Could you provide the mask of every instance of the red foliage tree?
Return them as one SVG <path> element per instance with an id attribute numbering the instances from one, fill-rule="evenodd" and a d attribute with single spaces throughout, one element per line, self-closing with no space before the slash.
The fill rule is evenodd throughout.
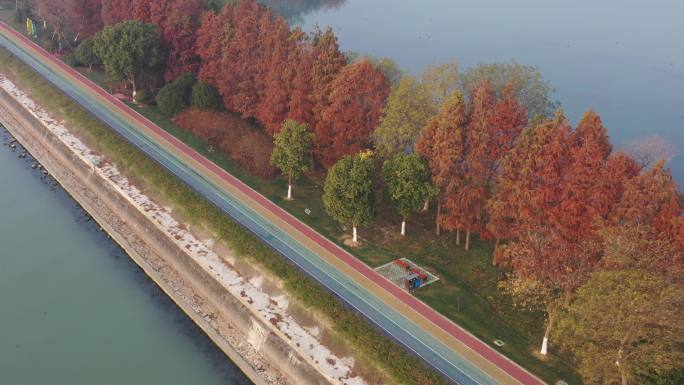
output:
<path id="1" fill-rule="evenodd" d="M 109 25 L 115 24 L 132 18 L 132 9 L 134 0 L 101 0 L 101 18 L 104 24 Z"/>
<path id="2" fill-rule="evenodd" d="M 315 121 L 314 128 L 318 129 L 319 122 L 323 121 L 323 112 L 329 104 L 329 98 L 332 87 L 332 82 L 340 71 L 347 63 L 346 59 L 340 51 L 336 36 L 330 27 L 324 32 L 317 30 L 313 38 L 313 61 L 311 67 L 311 99 L 313 103 L 313 112 Z"/>
<path id="3" fill-rule="evenodd" d="M 39 16 L 45 19 L 47 25 L 59 41 L 60 47 L 64 42 L 67 46 L 71 47 L 73 41 L 79 41 L 92 35 L 102 28 L 102 20 L 100 14 L 101 4 L 99 0 L 37 0 L 36 6 L 39 11 Z M 70 34 L 68 37 L 64 34 Z"/>
<path id="4" fill-rule="evenodd" d="M 133 0 L 131 4 L 128 17 L 157 25 L 159 29 L 163 45 L 166 52 L 164 77 L 167 82 L 174 79 L 183 73 L 196 73 L 199 68 L 199 58 L 195 51 L 195 43 L 201 15 L 206 9 L 205 2 L 201 0 Z"/>
<path id="5" fill-rule="evenodd" d="M 378 123 L 388 96 L 390 86 L 388 81 L 380 70 L 373 67 L 367 59 L 344 67 L 333 81 L 329 98 L 330 104 L 323 110 L 321 123 L 316 127 L 314 144 L 315 154 L 320 163 L 327 168 L 345 155 L 356 153 L 370 146 L 370 134 Z"/>
<path id="6" fill-rule="evenodd" d="M 260 21 L 263 21 L 262 14 L 269 11 L 264 7 L 251 0 L 247 0 L 236 3 L 233 11 L 232 36 L 224 49 L 223 60 L 223 69 L 220 73 L 218 87 L 222 94 L 227 107 L 247 118 L 254 117 L 260 101 L 260 95 L 263 85 L 262 79 L 259 75 L 261 51 L 258 45 L 260 28 Z"/>
<path id="7" fill-rule="evenodd" d="M 437 199 L 437 206 L 436 229 L 438 236 L 443 225 L 452 229 L 457 223 L 455 218 L 448 216 L 443 216 L 441 208 L 445 205 L 450 205 L 453 198 L 453 192 L 449 190 L 453 185 L 453 180 L 460 178 L 460 165 L 463 160 L 465 149 L 465 130 L 467 123 L 467 113 L 465 103 L 461 94 L 457 92 L 449 97 L 440 108 L 439 114 L 433 118 L 421 132 L 416 144 L 416 152 L 427 159 L 432 176 L 433 183 L 440 190 Z"/>
<path id="8" fill-rule="evenodd" d="M 627 181 L 620 201 L 616 206 L 611 215 L 612 221 L 617 224 L 647 224 L 652 226 L 656 237 L 666 237 L 672 240 L 677 240 L 680 236 L 680 225 L 683 208 L 680 201 L 680 197 L 677 184 L 672 178 L 670 171 L 665 168 L 665 164 L 662 160 L 650 170 L 639 175 Z"/>
<path id="9" fill-rule="evenodd" d="M 550 221 L 564 239 L 581 243 L 588 240 L 596 232 L 596 226 L 601 224 L 599 220 L 606 218 L 616 201 L 605 199 L 610 197 L 610 192 L 604 189 L 613 187 L 596 178 L 605 167 L 612 148 L 609 142 L 608 136 L 599 116 L 595 112 L 590 110 L 581 119 L 574 134 L 570 150 L 570 156 L 572 161 L 564 172 L 562 184 L 562 193 L 559 205 L 549 208 Z"/>
<path id="10" fill-rule="evenodd" d="M 264 69 L 266 73 L 263 96 L 255 115 L 269 134 L 273 135 L 279 131 L 288 114 L 290 95 L 290 89 L 287 69 L 290 52 L 294 43 L 290 38 L 289 27 L 282 17 L 278 17 L 270 25 L 270 30 L 265 33 L 264 46 L 265 52 L 270 52 L 269 56 L 264 58 Z"/>
<path id="11" fill-rule="evenodd" d="M 101 16 L 101 12 L 102 2 L 99 0 L 70 0 L 73 5 L 70 12 L 73 16 L 74 20 L 73 28 L 79 40 L 82 40 L 93 35 L 103 28 L 103 22 Z"/>
<path id="12" fill-rule="evenodd" d="M 314 124 L 314 117 L 312 95 L 312 78 L 313 48 L 303 32 L 296 28 L 292 33 L 292 38 L 295 43 L 289 53 L 286 70 L 286 76 L 288 83 L 290 98 L 288 108 L 288 114 L 287 118 L 299 122 L 306 123 L 312 128 Z"/>
<path id="13" fill-rule="evenodd" d="M 215 14 L 212 12 L 206 12 L 202 19 L 201 25 L 197 32 L 196 46 L 196 50 L 200 58 L 199 79 L 217 88 L 223 95 L 224 91 L 223 87 L 219 87 L 219 78 L 221 74 L 225 69 L 223 66 L 224 48 L 229 44 L 231 35 L 231 27 L 234 18 L 233 7 L 229 5 L 223 7 L 220 14 Z"/>

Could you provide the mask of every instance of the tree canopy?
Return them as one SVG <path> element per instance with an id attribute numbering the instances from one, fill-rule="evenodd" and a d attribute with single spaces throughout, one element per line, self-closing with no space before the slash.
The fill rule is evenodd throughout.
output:
<path id="1" fill-rule="evenodd" d="M 356 226 L 364 226 L 370 223 L 375 215 L 375 200 L 373 184 L 373 161 L 369 152 L 353 156 L 346 155 L 329 169 L 324 185 L 323 201 L 327 213 L 340 224 L 353 226 L 354 235 L 353 242 L 357 241 Z"/>
<path id="2" fill-rule="evenodd" d="M 411 213 L 419 210 L 423 207 L 424 203 L 433 197 L 437 193 L 436 188 L 432 185 L 430 171 L 426 160 L 418 155 L 412 154 L 410 155 L 399 153 L 391 159 L 385 161 L 382 168 L 382 174 L 390 200 L 396 210 L 402 218 L 402 222 L 401 235 L 405 235 L 405 220 Z"/>
<path id="3" fill-rule="evenodd" d="M 469 69 L 462 74 L 460 79 L 462 90 L 467 91 L 484 80 L 491 81 L 498 95 L 503 92 L 507 85 L 512 84 L 514 95 L 521 101 L 527 112 L 529 119 L 536 116 L 551 117 L 558 108 L 560 104 L 550 99 L 554 90 L 548 81 L 544 80 L 538 67 L 525 65 L 513 61 L 478 65 Z"/>
<path id="4" fill-rule="evenodd" d="M 282 173 L 288 177 L 288 199 L 292 199 L 291 190 L 292 182 L 310 169 L 311 163 L 311 151 L 313 135 L 306 124 L 302 124 L 292 120 L 286 120 L 280 132 L 275 134 L 274 139 L 274 148 L 271 157 L 271 164 L 280 169 Z"/>
<path id="5" fill-rule="evenodd" d="M 606 271 L 593 273 L 585 285 L 578 290 L 564 317 L 560 321 L 556 333 L 565 348 L 571 351 L 578 363 L 579 372 L 587 384 L 607 385 L 616 384 L 626 385 L 633 382 L 636 375 L 647 370 L 663 374 L 677 368 L 684 359 L 684 321 L 682 287 L 668 282 L 655 274 L 642 271 L 629 270 L 625 271 Z"/>
<path id="6" fill-rule="evenodd" d="M 373 138 L 376 150 L 380 156 L 389 157 L 402 152 L 412 152 L 420 131 L 437 112 L 437 108 L 434 99 L 426 86 L 420 83 L 410 75 L 404 75 L 392 89 L 379 125 L 374 129 Z"/>
<path id="7" fill-rule="evenodd" d="M 128 20 L 112 26 L 107 26 L 94 37 L 93 49 L 104 65 L 107 76 L 116 81 L 127 81 L 131 84 L 135 93 L 138 79 L 148 72 L 159 67 L 162 63 L 159 35 L 155 25 L 145 23 L 135 20 Z"/>

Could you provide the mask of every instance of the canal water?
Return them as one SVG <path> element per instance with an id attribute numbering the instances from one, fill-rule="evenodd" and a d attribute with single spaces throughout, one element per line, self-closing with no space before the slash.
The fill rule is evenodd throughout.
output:
<path id="1" fill-rule="evenodd" d="M 33 160 L 16 158 L 21 149 L 11 150 L 7 144 L 9 134 L 0 126 L 0 384 L 25 385 L 43 384 L 60 385 L 84 384 L 113 385 L 153 384 L 174 385 L 241 385 L 251 383 L 127 256 L 51 178 L 32 168 Z"/>
<path id="2" fill-rule="evenodd" d="M 593 108 L 601 115 L 614 143 L 618 146 L 630 146 L 631 141 L 658 134 L 664 142 L 673 144 L 678 154 L 671 163 L 672 170 L 680 185 L 684 185 L 684 20 L 684 0 L 516 0 L 491 0 L 469 1 L 447 0 L 261 0 L 266 3 L 273 4 L 294 22 L 310 32 L 317 23 L 320 27 L 332 26 L 343 50 L 392 58 L 403 68 L 415 74 L 419 73 L 429 64 L 457 60 L 463 70 L 479 63 L 515 60 L 520 63 L 539 66 L 543 75 L 556 90 L 553 98 L 560 101 L 567 117 L 575 124 L 586 109 Z"/>

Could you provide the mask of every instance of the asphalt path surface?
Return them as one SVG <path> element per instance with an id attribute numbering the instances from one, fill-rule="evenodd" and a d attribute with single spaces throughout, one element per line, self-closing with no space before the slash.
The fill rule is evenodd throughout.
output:
<path id="1" fill-rule="evenodd" d="M 332 292 L 389 336 L 455 383 L 466 385 L 513 384 L 543 384 L 543 382 L 403 290 L 395 286 L 350 254 L 325 238 L 157 126 L 147 120 L 78 73 L 44 51 L 2 22 L 0 26 L 0 44 L 132 144 L 204 197 L 308 275 Z"/>

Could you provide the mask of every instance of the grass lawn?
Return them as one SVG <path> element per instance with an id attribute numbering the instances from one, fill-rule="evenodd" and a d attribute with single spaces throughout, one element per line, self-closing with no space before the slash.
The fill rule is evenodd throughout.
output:
<path id="1" fill-rule="evenodd" d="M 285 201 L 286 183 L 285 178 L 265 179 L 249 175 L 228 158 L 217 151 L 210 152 L 206 142 L 190 134 L 160 114 L 155 106 L 141 107 L 131 105 L 134 109 L 198 151 L 312 227 L 348 250 L 371 266 L 376 267 L 398 257 L 408 257 L 430 270 L 441 278 L 439 282 L 416 291 L 416 296 L 549 383 L 562 379 L 571 384 L 581 384 L 580 380 L 572 368 L 557 358 L 544 362 L 534 357 L 531 353 L 540 347 L 543 320 L 541 315 L 516 310 L 509 299 L 498 290 L 497 285 L 503 274 L 501 270 L 491 265 L 491 258 L 493 245 L 489 242 L 475 240 L 470 251 L 466 252 L 455 245 L 453 234 L 447 233 L 437 238 L 434 233 L 434 210 L 417 214 L 407 222 L 407 238 L 399 237 L 399 217 L 390 210 L 380 197 L 378 221 L 367 228 L 359 229 L 363 245 L 353 249 L 346 246 L 341 241 L 350 236 L 325 214 L 321 198 L 323 177 L 320 173 L 304 177 L 294 185 L 294 201 Z M 101 85 L 106 86 L 103 73 L 79 68 L 86 76 Z M 11 12 L 0 11 L 0 16 L 3 20 L 12 21 Z M 497 347 L 492 342 L 499 338 L 506 343 L 503 347 Z M 306 207 L 311 211 L 310 215 L 305 214 Z"/>

